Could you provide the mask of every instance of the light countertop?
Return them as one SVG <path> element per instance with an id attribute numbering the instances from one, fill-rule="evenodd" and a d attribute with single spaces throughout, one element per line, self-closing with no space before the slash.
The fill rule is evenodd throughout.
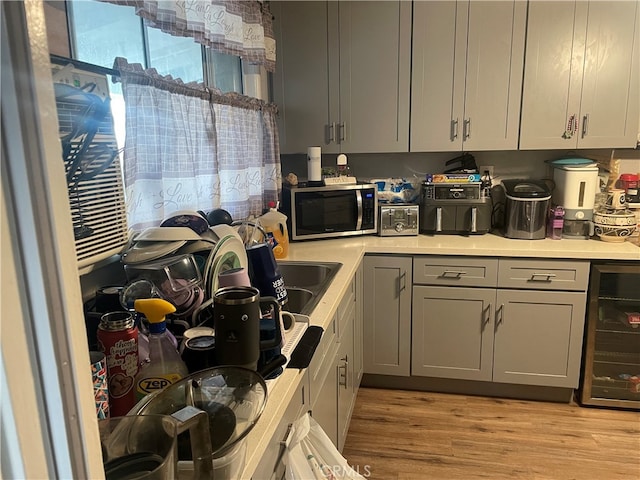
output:
<path id="1" fill-rule="evenodd" d="M 439 235 L 427 235 L 392 237 L 382 237 L 371 235 L 328 240 L 291 242 L 288 257 L 281 261 L 341 262 L 342 266 L 310 316 L 310 324 L 326 328 L 335 314 L 339 303 L 365 254 L 384 254 L 417 255 L 421 254 L 442 255 L 568 259 L 601 261 L 612 260 L 640 261 L 640 247 L 629 242 L 619 243 L 609 243 L 597 240 L 515 240 L 492 234 L 475 236 Z M 304 376 L 305 370 L 286 369 L 268 391 L 268 402 L 259 421 L 247 437 L 247 452 L 246 465 L 241 478 L 249 479 L 258 465 L 271 438 L 293 395 Z"/>

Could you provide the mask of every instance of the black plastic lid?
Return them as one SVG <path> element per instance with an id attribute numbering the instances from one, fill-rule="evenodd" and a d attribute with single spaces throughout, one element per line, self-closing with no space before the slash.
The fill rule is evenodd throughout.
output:
<path id="1" fill-rule="evenodd" d="M 551 192 L 548 186 L 544 181 L 540 180 L 512 179 L 502 181 L 504 187 L 508 196 L 519 198 L 533 198 L 550 197 Z"/>

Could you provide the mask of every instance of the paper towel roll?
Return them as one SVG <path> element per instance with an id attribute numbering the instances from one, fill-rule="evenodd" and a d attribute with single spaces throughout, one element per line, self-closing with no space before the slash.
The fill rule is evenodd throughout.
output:
<path id="1" fill-rule="evenodd" d="M 308 151 L 307 155 L 308 161 L 308 182 L 321 182 L 322 178 L 321 171 L 321 147 L 308 147 Z"/>

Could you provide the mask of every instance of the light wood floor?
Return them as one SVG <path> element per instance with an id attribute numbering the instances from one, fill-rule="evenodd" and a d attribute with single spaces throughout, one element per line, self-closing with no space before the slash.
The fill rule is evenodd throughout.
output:
<path id="1" fill-rule="evenodd" d="M 350 464 L 368 479 L 391 480 L 471 480 L 475 479 L 594 480 L 640 480 L 640 412 L 590 408 L 574 405 L 409 391 L 360 388 L 343 454 Z"/>

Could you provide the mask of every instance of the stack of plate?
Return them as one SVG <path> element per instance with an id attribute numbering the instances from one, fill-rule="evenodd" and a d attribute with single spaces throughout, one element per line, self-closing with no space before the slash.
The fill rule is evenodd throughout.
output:
<path id="1" fill-rule="evenodd" d="M 242 267 L 248 268 L 248 262 L 245 248 L 240 236 L 234 228 L 228 225 L 223 224 L 210 227 L 200 235 L 187 226 L 165 226 L 148 228 L 135 237 L 130 245 L 122 255 L 122 263 L 130 265 L 145 263 L 165 257 L 190 253 L 202 259 L 201 270 L 205 295 L 209 299 L 218 287 L 218 274 L 230 269 Z"/>

